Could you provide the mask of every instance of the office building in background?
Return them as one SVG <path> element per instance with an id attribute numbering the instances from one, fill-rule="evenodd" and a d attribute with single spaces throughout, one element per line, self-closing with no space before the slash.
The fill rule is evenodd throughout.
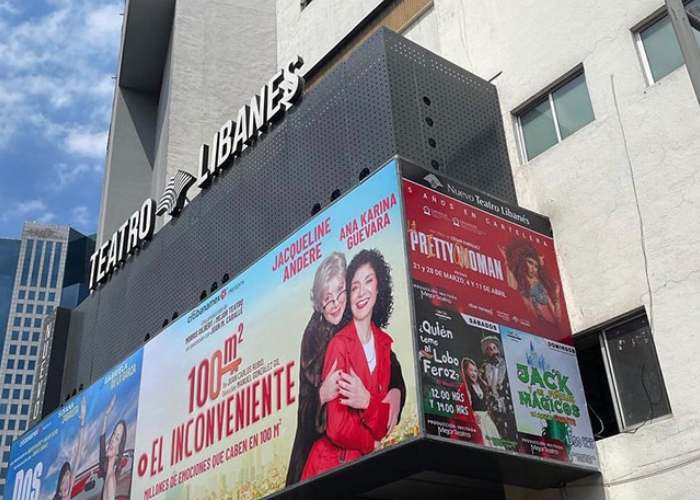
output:
<path id="1" fill-rule="evenodd" d="M 94 239 L 84 235 L 67 226 L 32 223 L 24 223 L 14 279 L 0 367 L 0 451 L 2 455 L 0 466 L 0 488 L 3 488 L 12 440 L 26 431 L 29 426 L 32 400 L 45 318 L 54 316 L 57 308 L 74 309 L 88 294 L 87 280 L 89 269 L 89 258 L 94 248 Z M 65 321 L 62 328 L 67 329 Z"/>
<path id="2" fill-rule="evenodd" d="M 4 338 L 10 306 L 16 271 L 20 248 L 20 241 L 12 239 L 0 239 L 0 346 L 4 345 Z"/>

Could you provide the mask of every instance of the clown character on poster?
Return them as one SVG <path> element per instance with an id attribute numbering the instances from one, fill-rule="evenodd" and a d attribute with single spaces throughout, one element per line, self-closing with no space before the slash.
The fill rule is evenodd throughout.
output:
<path id="1" fill-rule="evenodd" d="M 507 366 L 500 338 L 496 335 L 487 335 L 481 339 L 481 348 L 482 358 L 479 373 L 481 384 L 484 390 L 484 400 L 486 408 L 486 414 L 482 419 L 482 431 L 486 436 L 490 435 L 489 444 L 494 447 L 507 449 L 511 449 L 515 446 L 517 433 L 509 384 Z"/>

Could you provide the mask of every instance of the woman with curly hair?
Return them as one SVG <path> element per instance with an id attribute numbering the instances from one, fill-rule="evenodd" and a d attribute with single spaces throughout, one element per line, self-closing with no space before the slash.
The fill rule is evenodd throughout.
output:
<path id="1" fill-rule="evenodd" d="M 519 292 L 528 311 L 535 317 L 552 325 L 560 325 L 562 317 L 560 294 L 560 288 L 549 275 L 543 259 L 531 244 L 523 240 L 515 239 L 505 249 L 499 246 L 499 250 L 506 260 L 508 269 L 508 285 Z"/>
<path id="2" fill-rule="evenodd" d="M 349 320 L 346 316 L 347 295 L 346 276 L 346 259 L 342 253 L 334 252 L 322 261 L 316 271 L 312 285 L 311 298 L 314 310 L 302 336 L 299 370 L 299 382 L 297 427 L 287 473 L 286 484 L 290 485 L 299 481 L 310 451 L 314 443 L 325 434 L 326 423 L 326 404 L 340 396 L 339 387 L 340 378 L 343 372 L 337 366 L 333 366 L 323 375 L 323 366 L 329 343 L 336 334 Z M 392 351 L 391 356 L 391 372 L 390 389 L 384 401 L 390 405 L 390 422 L 394 424 L 398 421 L 405 399 L 405 387 L 400 365 Z M 344 399 L 356 400 L 356 397 Z"/>
<path id="3" fill-rule="evenodd" d="M 324 378 L 335 369 L 342 370 L 338 386 L 340 396 L 327 403 L 327 426 L 325 435 L 314 443 L 305 465 L 301 479 L 312 478 L 339 465 L 350 462 L 373 451 L 381 439 L 388 434 L 391 425 L 389 404 L 384 401 L 389 389 L 391 365 L 391 337 L 381 329 L 387 325 L 393 307 L 392 284 L 390 268 L 378 250 L 362 250 L 352 260 L 347 270 L 346 282 L 349 292 L 350 312 L 346 313 L 349 321 L 330 341 L 324 360 L 323 374 Z"/>

